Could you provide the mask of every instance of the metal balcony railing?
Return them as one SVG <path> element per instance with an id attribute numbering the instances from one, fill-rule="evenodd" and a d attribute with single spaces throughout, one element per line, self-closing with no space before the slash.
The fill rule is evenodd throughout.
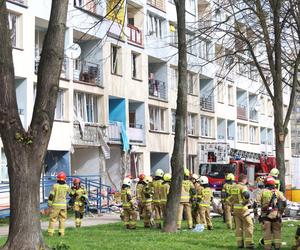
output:
<path id="1" fill-rule="evenodd" d="M 68 58 L 64 58 L 64 60 L 62 66 L 61 75 L 60 77 L 65 79 L 69 79 L 69 69 L 68 71 L 69 60 Z M 35 57 L 35 60 L 34 71 L 36 75 L 38 71 L 39 61 L 40 63 L 40 57 L 38 56 Z"/>
<path id="2" fill-rule="evenodd" d="M 130 124 L 128 131 L 128 135 L 130 142 L 140 143 L 144 143 L 144 132 L 143 125 L 139 124 Z"/>
<path id="3" fill-rule="evenodd" d="M 249 118 L 251 121 L 258 121 L 258 112 L 254 109 L 250 109 Z"/>
<path id="4" fill-rule="evenodd" d="M 81 60 L 75 60 L 74 63 L 73 79 L 76 81 L 79 81 L 97 85 L 99 86 L 103 86 L 102 85 L 100 70 L 100 65 L 95 63 Z"/>
<path id="5" fill-rule="evenodd" d="M 143 45 L 142 32 L 141 30 L 136 27 L 132 25 L 128 24 L 128 25 L 129 34 L 128 41 L 137 45 L 141 46 Z"/>
<path id="6" fill-rule="evenodd" d="M 116 142 L 121 143 L 121 129 L 119 125 L 115 123 L 110 123 L 108 127 L 108 137 L 110 142 Z"/>
<path id="7" fill-rule="evenodd" d="M 214 98 L 211 96 L 201 96 L 200 99 L 200 106 L 201 110 L 212 112 L 214 112 Z"/>
<path id="8" fill-rule="evenodd" d="M 74 2 L 74 6 L 83 10 L 90 12 L 94 14 L 99 14 L 101 13 L 97 13 L 97 2 L 99 1 L 91 0 L 75 0 Z"/>
<path id="9" fill-rule="evenodd" d="M 165 0 L 147 0 L 147 3 L 152 6 L 163 11 L 165 11 Z"/>
<path id="10" fill-rule="evenodd" d="M 240 119 L 247 120 L 247 110 L 246 106 L 245 106 L 239 105 L 241 106 L 237 106 L 237 118 Z"/>
<path id="11" fill-rule="evenodd" d="M 167 100 L 167 88 L 166 83 L 158 80 L 153 79 L 149 79 L 149 96 L 156 97 L 160 99 Z"/>

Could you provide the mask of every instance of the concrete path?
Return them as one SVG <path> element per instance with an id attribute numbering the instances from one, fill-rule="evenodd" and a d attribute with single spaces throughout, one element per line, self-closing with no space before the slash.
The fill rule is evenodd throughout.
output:
<path id="1" fill-rule="evenodd" d="M 82 222 L 82 227 L 85 227 L 98 225 L 107 224 L 119 222 L 121 221 L 120 216 L 119 214 L 114 214 L 107 213 L 98 215 L 90 216 L 85 216 Z M 9 227 L 7 226 L 1 226 L 0 229 L 0 236 L 7 236 L 8 234 Z M 74 223 L 74 218 L 68 218 L 66 221 L 65 226 L 66 224 L 66 228 L 70 228 L 75 226 Z M 42 230 L 47 230 L 48 226 L 48 221 L 42 221 L 41 224 Z M 58 227 L 58 222 L 57 225 Z"/>

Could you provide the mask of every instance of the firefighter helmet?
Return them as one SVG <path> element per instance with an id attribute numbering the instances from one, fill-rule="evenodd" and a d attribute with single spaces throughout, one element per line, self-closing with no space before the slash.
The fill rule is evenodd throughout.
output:
<path id="1" fill-rule="evenodd" d="M 199 179 L 199 176 L 196 174 L 192 174 L 191 178 L 192 176 L 192 179 L 197 180 Z"/>
<path id="2" fill-rule="evenodd" d="M 184 168 L 184 176 L 188 177 L 190 175 L 190 171 L 186 168 Z"/>
<path id="3" fill-rule="evenodd" d="M 165 175 L 164 173 L 163 180 L 166 181 L 171 181 L 171 174 L 167 173 Z"/>
<path id="4" fill-rule="evenodd" d="M 275 184 L 275 180 L 273 176 L 267 176 L 264 181 L 265 185 L 268 186 L 266 185 L 270 186 L 274 186 Z"/>
<path id="5" fill-rule="evenodd" d="M 125 179 L 124 177 L 123 184 L 124 185 L 130 186 L 131 184 L 131 179 L 127 177 Z"/>
<path id="6" fill-rule="evenodd" d="M 143 181 L 147 184 L 148 184 L 152 182 L 152 177 L 150 176 L 145 176 L 144 180 Z"/>
<path id="7" fill-rule="evenodd" d="M 205 176 L 201 176 L 200 179 L 200 184 L 205 185 L 207 185 L 209 182 L 208 178 Z"/>
<path id="8" fill-rule="evenodd" d="M 235 180 L 235 176 L 231 173 L 230 173 L 226 175 L 226 180 L 229 181 L 234 181 Z"/>
<path id="9" fill-rule="evenodd" d="M 81 182 L 82 181 L 78 178 L 74 178 L 73 180 L 73 184 L 80 184 Z"/>
<path id="10" fill-rule="evenodd" d="M 270 175 L 276 178 L 277 178 L 279 174 L 279 170 L 277 168 L 273 168 L 270 172 Z"/>
<path id="11" fill-rule="evenodd" d="M 140 174 L 138 178 L 139 178 L 140 182 L 141 181 L 145 178 L 145 174 L 141 173 L 143 174 Z"/>
<path id="12" fill-rule="evenodd" d="M 58 173 L 57 176 L 57 180 L 62 181 L 66 181 L 66 174 L 62 171 Z"/>
<path id="13" fill-rule="evenodd" d="M 164 173 L 165 172 L 161 169 L 157 169 L 155 172 L 155 176 L 158 177 L 163 177 Z"/>

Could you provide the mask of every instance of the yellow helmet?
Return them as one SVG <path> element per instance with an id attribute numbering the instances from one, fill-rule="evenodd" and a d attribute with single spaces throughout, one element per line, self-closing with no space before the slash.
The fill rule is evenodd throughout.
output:
<path id="1" fill-rule="evenodd" d="M 146 176 L 143 181 L 147 184 L 148 184 L 152 182 L 152 177 L 150 176 Z"/>
<path id="2" fill-rule="evenodd" d="M 279 175 L 279 170 L 277 168 L 273 168 L 272 170 L 271 168 L 270 175 L 277 178 Z"/>
<path id="3" fill-rule="evenodd" d="M 235 180 L 235 176 L 231 173 L 230 173 L 226 175 L 226 180 L 229 181 L 234 181 Z"/>
<path id="4" fill-rule="evenodd" d="M 164 173 L 163 180 L 166 181 L 171 181 L 171 174 L 167 173 L 165 175 Z"/>
<path id="5" fill-rule="evenodd" d="M 190 171 L 186 168 L 184 168 L 184 176 L 188 176 L 187 177 L 190 175 Z"/>

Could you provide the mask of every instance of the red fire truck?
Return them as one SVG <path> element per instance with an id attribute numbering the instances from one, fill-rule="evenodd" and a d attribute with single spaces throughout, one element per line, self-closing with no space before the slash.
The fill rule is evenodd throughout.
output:
<path id="1" fill-rule="evenodd" d="M 255 181 L 258 176 L 265 176 L 269 173 L 272 168 L 276 167 L 276 158 L 273 156 L 265 156 L 248 152 L 237 151 L 235 154 L 230 148 L 229 143 L 199 143 L 199 153 L 198 153 L 200 161 L 199 172 L 200 175 L 204 175 L 208 177 L 211 187 L 215 189 L 216 191 L 221 190 L 223 184 L 225 180 L 225 176 L 229 173 L 233 173 L 237 181 L 239 175 L 243 173 L 247 175 L 250 186 L 255 186 Z"/>

